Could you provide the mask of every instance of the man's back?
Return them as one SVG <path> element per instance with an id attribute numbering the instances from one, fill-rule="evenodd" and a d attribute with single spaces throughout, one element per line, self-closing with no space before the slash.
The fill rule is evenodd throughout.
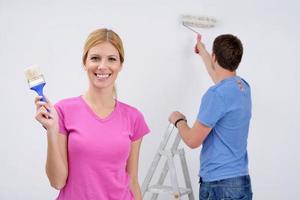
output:
<path id="1" fill-rule="evenodd" d="M 199 174 L 204 181 L 211 181 L 246 175 L 248 175 L 247 139 L 248 137 L 249 124 L 251 116 L 251 93 L 249 84 L 238 76 L 235 76 L 225 79 L 209 89 L 203 97 L 202 100 L 200 110 L 197 119 L 200 123 L 212 128 L 211 132 L 205 140 L 203 146 L 201 153 L 201 166 Z"/>

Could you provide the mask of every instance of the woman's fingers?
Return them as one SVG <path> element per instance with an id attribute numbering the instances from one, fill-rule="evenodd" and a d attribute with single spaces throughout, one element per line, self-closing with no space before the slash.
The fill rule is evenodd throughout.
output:
<path id="1" fill-rule="evenodd" d="M 44 97 L 40 96 L 36 96 L 34 101 L 36 105 L 38 101 L 39 102 L 43 102 L 43 101 L 40 100 Z M 52 105 L 48 97 L 45 96 L 46 102 L 43 103 L 45 103 L 51 105 Z"/>
<path id="2" fill-rule="evenodd" d="M 42 97 L 40 96 L 36 96 L 38 97 L 35 97 L 36 110 L 38 111 L 41 107 L 45 107 L 49 112 L 51 110 L 52 106 L 48 98 L 46 98 L 47 102 L 41 101 Z"/>
<path id="3" fill-rule="evenodd" d="M 35 118 L 39 121 L 43 120 L 44 119 L 48 119 L 53 118 L 52 114 L 48 112 L 46 108 L 44 107 L 40 107 L 37 112 Z"/>
<path id="4" fill-rule="evenodd" d="M 51 102 L 47 96 L 45 96 L 46 101 L 49 107 L 52 108 L 53 106 Z"/>
<path id="5" fill-rule="evenodd" d="M 42 101 L 37 101 L 36 104 L 38 106 L 47 106 L 47 103 Z"/>
<path id="6" fill-rule="evenodd" d="M 36 96 L 34 100 L 35 105 L 37 102 L 38 101 L 41 99 L 40 96 Z"/>
<path id="7" fill-rule="evenodd" d="M 50 106 L 46 103 L 42 101 L 39 101 L 35 104 L 37 105 L 37 109 L 41 108 L 39 107 L 44 107 L 48 110 L 50 110 Z"/>

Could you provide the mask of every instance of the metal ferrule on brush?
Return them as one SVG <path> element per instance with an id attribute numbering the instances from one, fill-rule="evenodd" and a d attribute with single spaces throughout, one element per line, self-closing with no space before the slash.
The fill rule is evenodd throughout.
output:
<path id="1" fill-rule="evenodd" d="M 43 75 L 42 74 L 40 75 L 39 76 L 34 78 L 35 79 L 29 80 L 28 81 L 29 87 L 32 88 L 40 84 L 46 83 L 45 82 L 45 80 Z"/>

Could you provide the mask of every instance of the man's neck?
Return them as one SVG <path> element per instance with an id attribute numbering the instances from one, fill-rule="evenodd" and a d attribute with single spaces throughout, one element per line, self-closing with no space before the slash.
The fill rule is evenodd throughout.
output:
<path id="1" fill-rule="evenodd" d="M 216 69 L 216 84 L 217 84 L 223 80 L 224 80 L 231 77 L 236 76 L 236 71 L 232 71 L 234 72 L 225 69 L 219 66 Z"/>

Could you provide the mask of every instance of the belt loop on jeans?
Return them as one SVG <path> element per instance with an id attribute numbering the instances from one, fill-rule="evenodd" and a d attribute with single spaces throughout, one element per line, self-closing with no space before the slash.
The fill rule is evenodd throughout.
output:
<path id="1" fill-rule="evenodd" d="M 202 184 L 203 182 L 202 177 L 199 178 L 199 183 Z"/>

